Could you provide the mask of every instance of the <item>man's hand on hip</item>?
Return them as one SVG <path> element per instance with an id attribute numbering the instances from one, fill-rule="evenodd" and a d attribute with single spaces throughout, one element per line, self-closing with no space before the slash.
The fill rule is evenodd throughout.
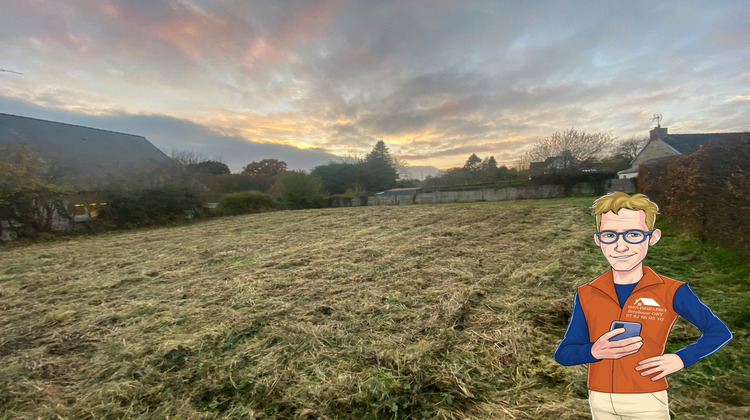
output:
<path id="1" fill-rule="evenodd" d="M 628 338 L 614 341 L 609 341 L 609 339 L 626 331 L 623 327 L 608 332 L 599 337 L 593 345 L 591 349 L 592 356 L 597 359 L 618 359 L 636 353 L 643 346 L 642 337 L 638 336 Z"/>
<path id="2" fill-rule="evenodd" d="M 681 358 L 675 354 L 663 354 L 665 355 L 648 358 L 640 361 L 634 370 L 641 372 L 641 376 L 648 376 L 658 372 L 662 372 L 650 379 L 656 381 L 663 378 L 668 375 L 684 368 L 684 364 Z"/>

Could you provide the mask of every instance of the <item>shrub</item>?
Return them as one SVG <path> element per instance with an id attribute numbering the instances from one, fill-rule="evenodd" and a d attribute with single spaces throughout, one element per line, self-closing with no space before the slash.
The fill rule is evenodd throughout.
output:
<path id="1" fill-rule="evenodd" d="M 277 205 L 276 200 L 273 196 L 256 191 L 246 191 L 237 193 L 226 195 L 217 208 L 221 214 L 230 215 L 249 214 L 258 213 L 275 209 Z"/>
<path id="2" fill-rule="evenodd" d="M 287 209 L 298 209 L 319 208 L 325 206 L 326 197 L 321 192 L 323 184 L 321 179 L 317 176 L 298 171 L 285 172 L 274 184 L 274 189 Z"/>
<path id="3" fill-rule="evenodd" d="M 602 172 L 587 173 L 571 172 L 562 172 L 542 175 L 534 178 L 533 183 L 540 185 L 564 185 L 566 196 L 571 196 L 574 185 L 581 183 L 587 183 L 592 184 L 597 194 L 604 194 L 605 186 L 606 181 L 611 179 L 616 178 L 616 173 L 606 171 Z"/>
<path id="4" fill-rule="evenodd" d="M 36 237 L 43 233 L 52 231 L 56 220 L 68 222 L 71 218 L 64 204 L 64 198 L 74 192 L 73 187 L 69 185 L 58 185 L 54 183 L 53 165 L 45 160 L 37 153 L 25 145 L 0 145 L 0 221 L 6 221 L 11 232 L 11 237 Z M 3 237 L 2 224 L 0 224 L 0 238 Z"/>
<path id="5" fill-rule="evenodd" d="M 204 216 L 205 210 L 202 205 L 202 199 L 192 190 L 185 188 L 165 187 L 152 189 L 128 191 L 120 191 L 105 193 L 107 204 L 102 210 L 97 220 L 101 224 L 110 225 L 117 228 L 130 228 L 168 224 L 183 221 L 188 218 Z"/>
<path id="6" fill-rule="evenodd" d="M 328 207 L 351 207 L 353 204 L 353 197 L 346 194 L 333 194 L 328 196 Z"/>

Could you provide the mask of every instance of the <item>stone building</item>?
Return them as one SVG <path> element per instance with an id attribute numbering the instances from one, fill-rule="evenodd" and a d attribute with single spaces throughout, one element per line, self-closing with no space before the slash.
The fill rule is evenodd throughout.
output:
<path id="1" fill-rule="evenodd" d="M 618 179 L 631 179 L 637 177 L 639 165 L 652 162 L 672 156 L 690 153 L 695 151 L 702 146 L 710 143 L 728 138 L 741 133 L 713 133 L 691 134 L 668 134 L 668 129 L 658 126 L 650 131 L 649 141 L 634 159 L 631 163 L 631 167 L 622 171 L 618 172 Z"/>

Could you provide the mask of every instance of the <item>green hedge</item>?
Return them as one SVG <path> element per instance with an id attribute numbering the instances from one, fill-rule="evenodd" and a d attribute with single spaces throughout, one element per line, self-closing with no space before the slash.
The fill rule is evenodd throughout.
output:
<path id="1" fill-rule="evenodd" d="M 162 225 L 183 222 L 188 219 L 201 217 L 205 215 L 206 211 L 202 204 L 203 200 L 196 192 L 188 188 L 169 187 L 128 191 L 116 191 L 105 193 L 107 205 L 103 207 L 97 219 L 97 223 L 105 227 L 128 228 Z"/>
<path id="2" fill-rule="evenodd" d="M 226 195 L 217 208 L 221 214 L 228 215 L 233 215 L 257 213 L 273 210 L 277 207 L 277 201 L 273 196 L 256 191 L 246 191 L 237 193 Z"/>
<path id="3" fill-rule="evenodd" d="M 442 186 L 432 186 L 424 187 L 420 190 L 423 192 L 434 192 L 439 191 L 443 192 L 450 191 L 467 191 L 489 189 L 500 189 L 513 187 L 518 188 L 530 185 L 529 180 L 511 180 L 509 181 L 493 181 L 473 183 Z"/>

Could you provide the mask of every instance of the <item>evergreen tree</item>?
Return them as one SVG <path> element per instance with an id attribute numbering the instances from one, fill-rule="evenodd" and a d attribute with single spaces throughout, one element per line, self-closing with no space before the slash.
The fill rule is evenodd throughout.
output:
<path id="1" fill-rule="evenodd" d="M 482 167 L 482 159 L 474 153 L 467 159 L 462 169 L 465 175 L 465 182 L 476 182 L 479 178 Z"/>
<path id="2" fill-rule="evenodd" d="M 374 148 L 366 157 L 363 164 L 365 169 L 366 175 L 365 188 L 369 191 L 382 191 L 393 187 L 397 184 L 398 175 L 393 157 L 392 157 L 388 148 L 382 140 L 377 142 Z"/>
<path id="3" fill-rule="evenodd" d="M 498 168 L 496 158 L 495 160 L 494 156 L 490 156 L 487 162 L 486 168 L 485 169 L 493 170 L 497 170 Z"/>
<path id="4" fill-rule="evenodd" d="M 474 173 L 480 170 L 482 162 L 482 159 L 477 156 L 476 154 L 472 154 L 467 160 L 464 165 L 464 169 L 472 173 Z"/>
<path id="5" fill-rule="evenodd" d="M 493 181 L 498 179 L 498 170 L 497 163 L 493 155 L 488 158 L 486 158 L 482 161 L 481 166 L 479 173 L 478 179 L 482 181 Z"/>
<path id="6" fill-rule="evenodd" d="M 326 164 L 317 166 L 313 169 L 312 174 L 317 176 L 322 179 L 324 189 L 331 194 L 341 194 L 350 189 L 357 189 L 362 187 L 366 182 L 367 177 L 363 163 L 330 162 Z"/>

